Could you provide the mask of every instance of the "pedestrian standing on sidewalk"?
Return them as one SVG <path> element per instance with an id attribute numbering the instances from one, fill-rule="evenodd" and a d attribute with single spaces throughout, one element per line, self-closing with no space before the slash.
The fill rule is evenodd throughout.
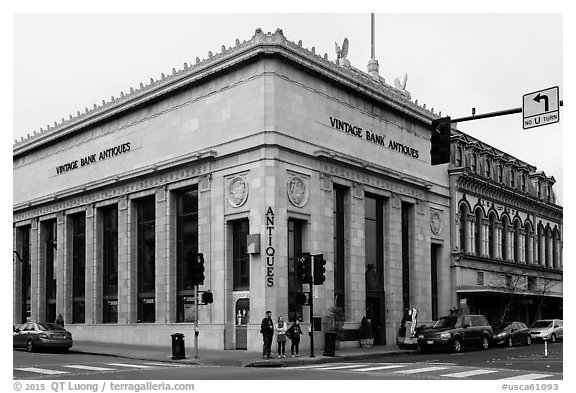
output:
<path id="1" fill-rule="evenodd" d="M 261 325 L 261 332 L 263 336 L 263 359 L 272 359 L 271 352 L 271 348 L 274 331 L 274 324 L 271 317 L 272 314 L 271 311 L 266 311 L 266 317 L 262 320 Z"/>
<path id="2" fill-rule="evenodd" d="M 279 315 L 277 325 L 276 323 L 275 328 L 277 335 L 278 352 L 279 358 L 284 358 L 285 356 L 285 346 L 287 339 L 286 337 L 286 333 L 288 329 L 287 324 L 283 321 L 283 317 Z"/>
<path id="3" fill-rule="evenodd" d="M 299 319 L 296 319 L 292 326 L 287 330 L 287 335 L 291 340 L 291 353 L 292 357 L 299 357 L 299 348 L 300 338 L 302 334 L 301 328 L 299 323 Z"/>

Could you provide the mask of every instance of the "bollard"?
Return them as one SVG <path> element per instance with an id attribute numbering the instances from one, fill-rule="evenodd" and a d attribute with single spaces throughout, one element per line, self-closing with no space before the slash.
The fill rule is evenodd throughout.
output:
<path id="1" fill-rule="evenodd" d="M 544 339 L 544 357 L 547 358 L 548 356 L 548 346 L 547 344 L 548 340 L 546 339 Z"/>

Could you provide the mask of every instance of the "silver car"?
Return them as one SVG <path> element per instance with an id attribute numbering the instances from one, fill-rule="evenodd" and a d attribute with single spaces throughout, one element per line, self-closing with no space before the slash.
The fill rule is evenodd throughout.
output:
<path id="1" fill-rule="evenodd" d="M 563 320 L 557 319 L 545 319 L 536 321 L 530 326 L 530 330 L 531 336 L 533 341 L 537 340 L 542 341 L 547 341 L 550 343 L 554 343 L 559 339 L 563 339 Z"/>
<path id="2" fill-rule="evenodd" d="M 61 326 L 54 323 L 43 323 L 27 322 L 18 327 L 13 330 L 13 348 L 25 348 L 27 351 L 32 352 L 39 348 L 56 348 L 66 352 L 72 345 L 72 335 Z"/>

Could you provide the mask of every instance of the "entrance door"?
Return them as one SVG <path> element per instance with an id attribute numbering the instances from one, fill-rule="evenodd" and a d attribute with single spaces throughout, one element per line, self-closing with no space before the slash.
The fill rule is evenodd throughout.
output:
<path id="1" fill-rule="evenodd" d="M 384 299 L 384 295 L 377 297 L 367 297 L 366 302 L 366 317 L 370 320 L 374 336 L 374 344 L 378 345 L 382 345 L 386 344 L 385 333 L 385 317 L 384 319 L 385 313 L 383 309 Z"/>

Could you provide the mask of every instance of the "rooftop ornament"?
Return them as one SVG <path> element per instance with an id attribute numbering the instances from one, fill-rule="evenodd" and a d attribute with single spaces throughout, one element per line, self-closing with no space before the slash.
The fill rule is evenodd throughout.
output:
<path id="1" fill-rule="evenodd" d="M 348 38 L 344 38 L 344 40 L 341 49 L 335 41 L 335 49 L 337 57 L 336 62 L 337 65 L 346 66 L 350 66 L 350 63 L 346 58 L 348 54 L 349 44 Z"/>

